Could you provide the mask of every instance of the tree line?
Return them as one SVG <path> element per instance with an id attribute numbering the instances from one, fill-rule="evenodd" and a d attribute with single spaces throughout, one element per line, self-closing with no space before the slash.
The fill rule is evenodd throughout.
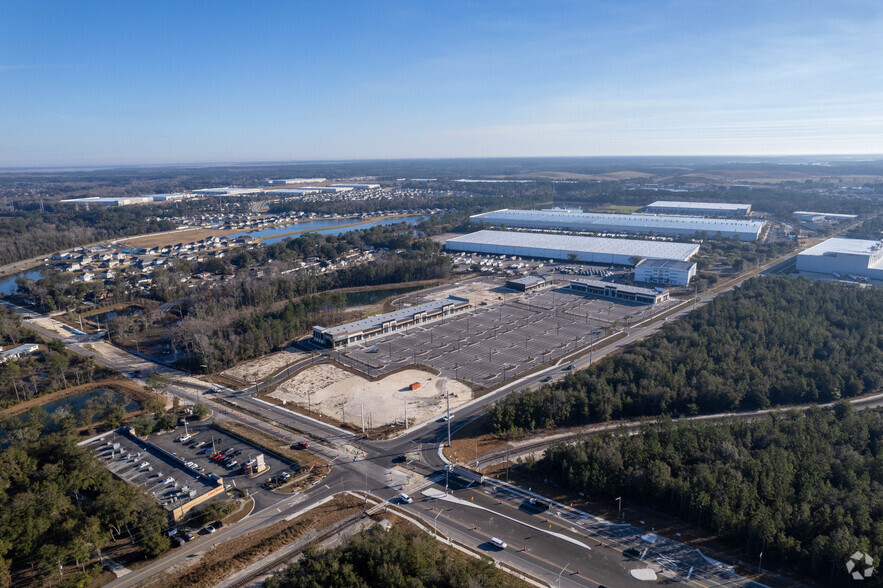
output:
<path id="1" fill-rule="evenodd" d="M 495 432 L 506 433 L 584 424 L 615 419 L 665 414 L 682 415 L 756 409 L 798 403 L 822 403 L 878 390 L 883 386 L 883 289 L 859 288 L 828 282 L 762 277 L 754 278 L 680 320 L 667 323 L 661 331 L 619 353 L 605 357 L 589 369 L 571 372 L 563 381 L 508 396 L 489 409 Z"/>
<path id="2" fill-rule="evenodd" d="M 157 210 L 136 206 L 114 207 L 94 207 L 89 210 L 77 211 L 63 205 L 47 206 L 42 211 L 39 206 L 32 205 L 29 209 L 18 209 L 0 219 L 0 265 L 112 238 L 169 230 L 173 230 L 176 226 L 172 221 L 156 219 Z"/>
<path id="3" fill-rule="evenodd" d="M 23 418 L 7 419 L 0 423 L 0 444 L 5 448 L 0 455 L 0 586 L 22 585 L 44 585 L 50 577 L 57 578 L 61 572 L 64 585 L 84 585 L 103 570 L 92 555 L 121 539 L 134 540 L 147 556 L 154 557 L 168 549 L 169 541 L 165 532 L 167 516 L 151 497 L 141 490 L 113 477 L 107 469 L 84 448 L 77 446 L 75 433 L 70 429 L 44 435 L 46 412 L 33 411 Z"/>
<path id="4" fill-rule="evenodd" d="M 182 320 L 172 331 L 172 342 L 186 351 L 187 357 L 184 361 L 193 366 L 204 366 L 210 371 L 224 368 L 243 360 L 261 356 L 287 344 L 292 340 L 309 333 L 313 326 L 319 324 L 334 324 L 342 319 L 347 300 L 344 294 L 332 291 L 342 288 L 445 278 L 451 270 L 450 258 L 431 252 L 410 251 L 399 254 L 391 253 L 381 256 L 372 263 L 363 263 L 322 274 L 282 274 L 256 279 L 244 273 L 214 288 L 201 290 L 181 305 Z"/>
<path id="5" fill-rule="evenodd" d="M 706 528 L 743 550 L 743 557 L 754 563 L 759 552 L 764 552 L 763 561 L 801 570 L 829 585 L 853 583 L 843 566 L 854 551 L 871 554 L 878 565 L 883 555 L 883 414 L 879 409 L 856 412 L 848 402 L 840 401 L 833 410 L 814 408 L 802 413 L 778 414 L 754 421 L 734 420 L 720 424 L 663 421 L 659 426 L 646 426 L 637 436 L 623 432 L 588 437 L 579 442 L 551 447 L 541 460 L 528 464 L 529 474 L 553 479 L 571 491 L 607 502 L 622 496 L 626 505 L 636 502 L 668 512 Z"/>
<path id="6" fill-rule="evenodd" d="M 403 530 L 393 527 L 386 531 L 376 526 L 368 532 L 353 536 L 341 547 L 320 551 L 311 545 L 300 560 L 264 582 L 264 588 L 301 588 L 332 587 L 365 588 L 381 586 L 392 588 L 470 588 L 474 587 L 495 588 L 522 586 L 526 584 L 495 567 L 489 559 L 477 559 L 462 555 L 443 546 L 430 535 L 409 529 Z"/>

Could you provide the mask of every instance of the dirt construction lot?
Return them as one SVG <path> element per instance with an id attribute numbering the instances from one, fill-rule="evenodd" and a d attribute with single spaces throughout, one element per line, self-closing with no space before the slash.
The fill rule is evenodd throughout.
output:
<path id="1" fill-rule="evenodd" d="M 308 357 L 308 353 L 295 350 L 286 350 L 270 354 L 254 360 L 240 364 L 223 372 L 222 375 L 235 378 L 249 383 L 260 380 L 268 376 L 274 375 L 287 366 L 302 360 Z"/>
<path id="2" fill-rule="evenodd" d="M 307 368 L 281 384 L 270 396 L 287 403 L 294 403 L 306 407 L 309 401 L 310 408 L 329 417 L 360 426 L 363 410 L 366 425 L 372 428 L 403 422 L 406 401 L 409 425 L 416 424 L 444 414 L 446 410 L 446 401 L 442 391 L 437 388 L 439 377 L 427 371 L 410 369 L 395 373 L 373 382 L 330 364 L 322 364 Z M 472 389 L 461 383 L 448 378 L 446 388 L 451 395 L 450 404 L 452 410 L 472 399 Z M 420 387 L 414 391 L 408 387 L 413 383 L 419 383 Z"/>

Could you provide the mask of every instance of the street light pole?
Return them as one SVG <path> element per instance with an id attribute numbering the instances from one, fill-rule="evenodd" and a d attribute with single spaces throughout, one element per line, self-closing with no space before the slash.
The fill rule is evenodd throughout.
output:
<path id="1" fill-rule="evenodd" d="M 561 571 L 558 576 L 557 586 L 560 588 L 561 575 L 562 576 L 564 572 L 564 570 L 565 572 L 568 566 L 569 568 L 569 563 L 565 565 L 565 566 Z"/>

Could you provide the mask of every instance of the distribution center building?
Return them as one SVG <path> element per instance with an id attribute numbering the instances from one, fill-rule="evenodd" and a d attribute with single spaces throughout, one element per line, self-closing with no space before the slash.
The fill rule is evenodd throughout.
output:
<path id="1" fill-rule="evenodd" d="M 453 314 L 467 310 L 471 306 L 469 300 L 452 295 L 444 299 L 413 306 L 333 327 L 314 326 L 312 339 L 315 344 L 333 348 L 363 341 L 428 322 L 448 317 Z"/>
<path id="2" fill-rule="evenodd" d="M 751 212 L 751 204 L 740 204 L 705 202 L 675 201 L 656 201 L 645 207 L 645 212 L 650 214 L 717 216 L 725 217 L 746 216 Z"/>
<path id="3" fill-rule="evenodd" d="M 654 258 L 641 260 L 635 267 L 635 281 L 669 285 L 688 285 L 692 277 L 696 275 L 697 264 L 693 262 Z"/>
<path id="4" fill-rule="evenodd" d="M 445 246 L 448 250 L 500 255 L 512 255 L 544 259 L 570 260 L 605 264 L 634 265 L 636 258 L 659 258 L 686 261 L 699 251 L 699 244 L 644 240 L 573 236 L 558 234 L 484 230 L 447 240 Z"/>
<path id="5" fill-rule="evenodd" d="M 505 209 L 496 211 L 474 215 L 470 217 L 473 222 L 524 228 L 623 234 L 651 234 L 665 236 L 679 236 L 692 237 L 703 235 L 712 238 L 720 236 L 728 238 L 737 238 L 743 241 L 753 241 L 758 239 L 764 226 L 765 221 L 721 219 L 685 216 L 672 216 L 641 214 L 624 214 L 586 213 L 562 210 L 516 210 Z"/>
<path id="6" fill-rule="evenodd" d="M 883 241 L 878 241 L 840 238 L 831 238 L 798 254 L 796 264 L 796 270 L 814 273 L 831 274 L 837 276 L 859 276 L 876 280 L 883 280 Z"/>

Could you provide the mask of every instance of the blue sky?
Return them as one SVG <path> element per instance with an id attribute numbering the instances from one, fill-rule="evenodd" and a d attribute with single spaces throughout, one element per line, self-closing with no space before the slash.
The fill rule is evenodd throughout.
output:
<path id="1" fill-rule="evenodd" d="M 0 19 L 0 166 L 109 164 L 424 157 L 883 153 L 883 1 L 743 1 L 399 2 L 119 2 L 5 2 Z"/>

